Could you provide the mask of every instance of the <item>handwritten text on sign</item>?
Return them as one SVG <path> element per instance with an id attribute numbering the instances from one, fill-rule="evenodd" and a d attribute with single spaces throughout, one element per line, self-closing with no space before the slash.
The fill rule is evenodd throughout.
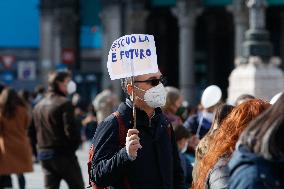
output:
<path id="1" fill-rule="evenodd" d="M 141 75 L 151 73 L 155 73 L 158 71 L 156 50 L 155 45 L 154 37 L 152 35 L 138 34 L 133 34 L 131 35 L 127 35 L 120 38 L 114 41 L 109 52 L 107 65 L 108 69 L 111 79 L 118 79 L 133 76 Z M 133 65 L 133 73 L 131 67 Z"/>

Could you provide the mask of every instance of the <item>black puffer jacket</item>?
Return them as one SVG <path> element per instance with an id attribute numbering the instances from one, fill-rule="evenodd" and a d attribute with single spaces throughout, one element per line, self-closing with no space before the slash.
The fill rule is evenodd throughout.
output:
<path id="1" fill-rule="evenodd" d="M 125 188 L 123 181 L 123 177 L 126 176 L 131 189 L 180 189 L 184 187 L 183 172 L 180 163 L 177 147 L 175 141 L 174 135 L 169 136 L 166 128 L 170 126 L 159 108 L 155 110 L 155 114 L 150 120 L 145 112 L 137 109 L 137 128 L 139 131 L 140 142 L 143 148 L 138 150 L 138 155 L 135 161 L 131 161 L 128 157 L 125 147 L 121 149 L 119 148 L 118 135 L 118 122 L 113 115 L 110 116 L 99 125 L 94 136 L 93 141 L 95 151 L 92 163 L 92 170 L 91 179 L 99 186 L 111 186 L 116 189 L 121 189 Z M 132 128 L 132 113 L 131 104 L 128 100 L 127 103 L 123 103 L 119 106 L 118 111 L 122 117 L 127 128 Z"/>
<path id="2" fill-rule="evenodd" d="M 32 127 L 34 127 L 36 131 L 36 136 L 39 152 L 48 150 L 52 150 L 56 153 L 63 154 L 74 154 L 79 145 L 81 141 L 80 134 L 80 126 L 76 123 L 74 115 L 74 108 L 70 101 L 62 94 L 50 91 L 35 107 L 33 113 L 33 122 Z"/>

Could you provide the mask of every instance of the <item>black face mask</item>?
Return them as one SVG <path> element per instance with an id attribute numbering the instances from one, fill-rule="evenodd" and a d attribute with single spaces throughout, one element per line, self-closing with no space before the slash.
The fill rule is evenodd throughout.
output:
<path id="1" fill-rule="evenodd" d="M 185 107 L 181 106 L 176 110 L 176 111 L 175 115 L 180 116 L 182 116 L 186 109 Z"/>

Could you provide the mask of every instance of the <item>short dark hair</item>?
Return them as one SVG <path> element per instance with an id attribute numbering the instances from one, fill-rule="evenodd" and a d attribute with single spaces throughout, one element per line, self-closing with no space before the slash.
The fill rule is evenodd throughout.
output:
<path id="1" fill-rule="evenodd" d="M 174 128 L 174 132 L 176 140 L 177 141 L 179 141 L 184 138 L 190 138 L 191 136 L 191 135 L 188 129 L 186 128 L 182 125 L 178 125 Z"/>
<path id="2" fill-rule="evenodd" d="M 71 78 L 72 76 L 70 72 L 68 71 L 52 71 L 54 72 L 50 72 L 48 76 L 48 84 L 49 88 L 56 90 L 58 89 L 58 82 L 62 82 L 67 78 Z"/>
<path id="3" fill-rule="evenodd" d="M 35 92 L 37 94 L 43 94 L 45 91 L 45 87 L 42 85 L 38 85 L 37 87 L 36 85 Z"/>

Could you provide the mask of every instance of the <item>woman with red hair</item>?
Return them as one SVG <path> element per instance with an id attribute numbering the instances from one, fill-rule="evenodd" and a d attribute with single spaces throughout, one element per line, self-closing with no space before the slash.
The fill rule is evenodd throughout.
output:
<path id="1" fill-rule="evenodd" d="M 254 188 L 261 189 L 273 188 L 274 189 L 284 189 L 284 114 L 284 93 L 273 105 L 260 116 L 249 124 L 240 137 L 235 150 L 228 165 L 231 176 L 229 180 L 228 188 L 233 189 L 237 188 L 248 189 Z"/>
<path id="2" fill-rule="evenodd" d="M 197 181 L 192 184 L 192 188 L 197 189 L 227 188 L 228 184 L 229 174 L 228 166 L 227 165 L 235 148 L 236 143 L 242 131 L 246 128 L 249 123 L 270 106 L 270 104 L 258 99 L 250 100 L 241 104 L 234 108 L 221 125 L 210 144 L 208 152 L 200 162 L 198 165 L 196 175 Z"/>

